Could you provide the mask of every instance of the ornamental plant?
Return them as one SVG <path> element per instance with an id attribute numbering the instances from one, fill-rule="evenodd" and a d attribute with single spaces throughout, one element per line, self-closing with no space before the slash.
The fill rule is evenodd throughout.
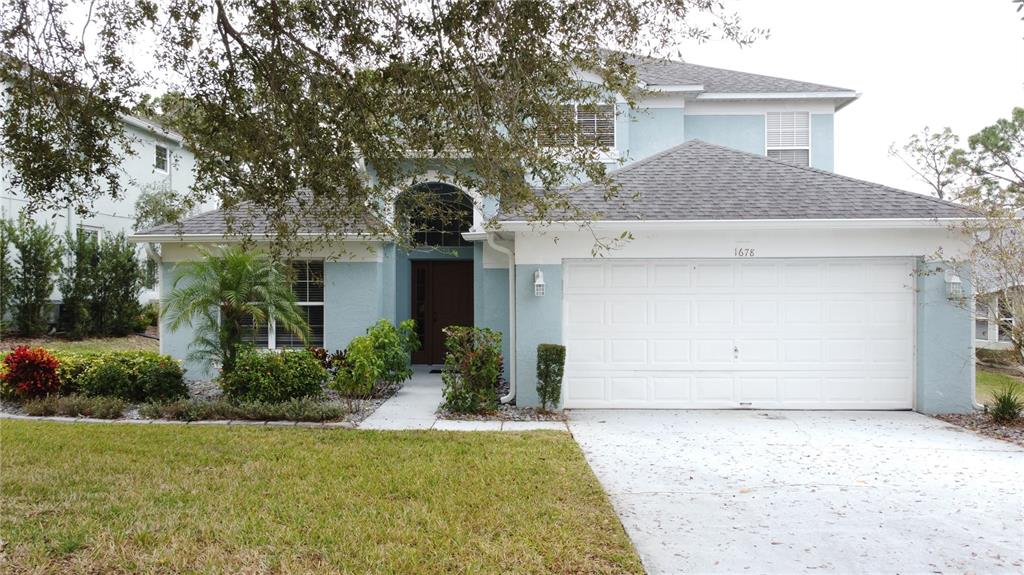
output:
<path id="1" fill-rule="evenodd" d="M 442 375 L 444 400 L 443 408 L 456 413 L 480 413 L 492 411 L 497 407 L 497 394 L 498 382 L 502 367 L 501 344 L 501 334 L 491 329 L 459 326 L 449 326 L 443 330 L 446 336 L 445 345 L 448 350 L 445 359 L 445 367 Z"/>
<path id="2" fill-rule="evenodd" d="M 412 370 L 410 366 L 411 353 L 419 349 L 420 343 L 415 331 L 415 321 L 410 319 L 401 323 L 397 328 L 387 320 L 381 320 L 367 330 L 367 334 L 383 364 L 383 368 L 380 378 L 385 384 L 398 384 L 412 376 Z"/>
<path id="3" fill-rule="evenodd" d="M 259 351 L 247 346 L 238 356 L 234 370 L 221 374 L 220 385 L 228 397 L 235 400 L 275 403 L 306 397 L 316 398 L 322 395 L 322 385 L 327 375 L 319 360 L 307 350 Z"/>
<path id="4" fill-rule="evenodd" d="M 387 366 L 384 360 L 378 352 L 374 340 L 368 335 L 352 338 L 345 352 L 344 357 L 338 367 L 336 375 L 329 385 L 344 396 L 350 398 L 363 398 L 371 396 L 378 381 L 382 378 Z"/>
<path id="5" fill-rule="evenodd" d="M 32 348 L 23 345 L 17 347 L 13 351 L 3 358 L 3 368 L 0 374 L 0 384 L 4 389 L 4 395 L 12 395 L 21 399 L 30 399 L 58 393 L 60 389 L 60 380 L 57 373 L 59 362 L 52 354 L 40 347 Z"/>
<path id="6" fill-rule="evenodd" d="M 537 390 L 542 409 L 546 411 L 549 405 L 556 406 L 560 402 L 566 350 L 564 346 L 556 344 L 539 344 L 537 350 Z"/>
<path id="7" fill-rule="evenodd" d="M 1014 422 L 1019 419 L 1024 411 L 1024 400 L 1016 387 L 1012 384 L 1008 384 L 1001 389 L 993 394 L 993 404 L 990 411 L 992 419 L 997 422 L 1004 423 Z"/>

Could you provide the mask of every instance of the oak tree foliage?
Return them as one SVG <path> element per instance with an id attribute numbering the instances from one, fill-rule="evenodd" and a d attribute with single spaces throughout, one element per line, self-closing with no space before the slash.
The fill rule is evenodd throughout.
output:
<path id="1" fill-rule="evenodd" d="M 117 118 L 134 110 L 169 121 L 196 154 L 195 184 L 184 200 L 188 206 L 211 200 L 231 210 L 233 231 L 246 236 L 268 233 L 283 241 L 293 239 L 302 222 L 315 221 L 324 236 L 359 225 L 370 234 L 408 240 L 391 215 L 397 196 L 427 178 L 442 179 L 543 223 L 558 214 L 587 218 L 559 188 L 581 177 L 607 182 L 599 146 L 578 142 L 576 123 L 563 121 L 563 105 L 608 102 L 618 92 L 631 104 L 643 92 L 628 54 L 661 54 L 686 42 L 720 37 L 746 45 L 767 32 L 745 27 L 721 0 L 356 0 L 0 0 L 0 77 L 8 94 L 0 114 L 1 141 L 13 169 L 10 181 L 39 208 L 73 207 L 84 212 L 101 194 L 122 195 L 127 184 L 118 174 L 118 155 L 128 139 Z M 417 210 L 442 210 L 443 203 L 420 197 Z M 560 147 L 538 146 L 540 135 L 574 144 Z M 591 71 L 596 81 L 579 82 L 578 70 Z M 268 229 L 255 228 L 256 221 L 268 221 Z"/>

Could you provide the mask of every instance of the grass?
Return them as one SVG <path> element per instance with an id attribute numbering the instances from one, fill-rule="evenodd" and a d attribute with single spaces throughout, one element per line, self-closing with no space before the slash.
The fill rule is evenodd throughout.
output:
<path id="1" fill-rule="evenodd" d="M 78 341 L 52 337 L 32 338 L 5 337 L 0 340 L 0 354 L 19 345 L 39 346 L 54 351 L 83 352 L 134 351 L 159 351 L 159 341 L 155 339 L 134 335 L 123 337 L 97 338 L 84 339 Z"/>
<path id="2" fill-rule="evenodd" d="M 7 564 L 0 571 L 70 573 L 178 572 L 505 573 L 640 573 L 643 569 L 605 495 L 570 436 L 564 432 L 498 433 L 390 432 L 108 424 L 99 425 L 4 421 L 1 428 L 0 525 Z"/>
<path id="3" fill-rule="evenodd" d="M 1017 377 L 1006 373 L 995 371 L 985 369 L 979 366 L 976 370 L 976 398 L 978 402 L 987 405 L 991 405 L 993 401 L 993 393 L 999 391 L 1007 385 L 1013 385 L 1017 386 L 1021 393 L 1024 394 L 1024 378 Z"/>

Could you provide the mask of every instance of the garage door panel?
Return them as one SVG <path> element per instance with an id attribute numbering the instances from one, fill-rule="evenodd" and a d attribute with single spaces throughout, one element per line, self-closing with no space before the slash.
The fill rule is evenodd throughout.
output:
<path id="1" fill-rule="evenodd" d="M 564 340 L 568 348 L 565 383 L 566 407 L 664 407 L 869 408 L 904 409 L 912 407 L 914 336 L 914 290 L 908 279 L 913 270 L 913 260 L 882 259 L 874 260 L 633 260 L 565 263 Z"/>
<path id="2" fill-rule="evenodd" d="M 653 376 L 651 382 L 652 386 L 652 395 L 651 399 L 658 402 L 689 402 L 692 397 L 693 378 L 689 376 L 675 376 L 671 377 L 659 376 Z"/>
<path id="3" fill-rule="evenodd" d="M 691 286 L 691 265 L 687 263 L 655 263 L 651 265 L 653 272 L 653 286 L 656 288 L 687 288 Z"/>
<path id="4" fill-rule="evenodd" d="M 739 288 L 777 288 L 779 285 L 779 264 L 750 264 L 740 267 L 740 277 Z"/>
<path id="5" fill-rule="evenodd" d="M 735 282 L 735 267 L 728 263 L 698 263 L 694 265 L 696 277 L 696 287 L 703 288 L 728 288 L 733 286 Z"/>

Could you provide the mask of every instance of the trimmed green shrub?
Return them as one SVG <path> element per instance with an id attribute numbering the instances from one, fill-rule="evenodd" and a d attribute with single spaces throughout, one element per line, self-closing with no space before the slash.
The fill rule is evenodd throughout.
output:
<path id="1" fill-rule="evenodd" d="M 363 398 L 371 396 L 377 383 L 381 379 L 386 368 L 385 361 L 379 354 L 373 339 L 368 335 L 353 338 L 339 363 L 335 377 L 328 385 L 346 397 L 353 398 Z"/>
<path id="2" fill-rule="evenodd" d="M 136 351 L 89 353 L 84 354 L 66 353 L 58 355 L 61 362 L 58 374 L 66 390 L 79 391 L 90 396 L 110 396 L 133 402 L 176 399 L 187 396 L 188 391 L 181 366 L 171 357 L 152 352 Z"/>
<path id="3" fill-rule="evenodd" d="M 1007 384 L 1001 389 L 993 394 L 993 402 L 990 412 L 993 419 L 998 422 L 1003 423 L 1013 422 L 1019 419 L 1024 411 L 1024 400 L 1016 386 L 1011 384 Z"/>
<path id="4" fill-rule="evenodd" d="M 261 352 L 251 348 L 246 348 L 238 355 L 234 369 L 221 375 L 220 384 L 226 395 L 232 399 L 248 401 L 256 401 L 276 403 L 304 397 L 318 397 L 322 395 L 322 387 L 327 375 L 319 360 L 307 350 L 290 350 L 278 352 Z"/>
<path id="5" fill-rule="evenodd" d="M 50 307 L 50 298 L 54 288 L 54 281 L 59 269 L 61 252 L 59 239 L 52 226 L 37 224 L 28 218 L 22 217 L 11 235 L 11 240 L 18 253 L 13 280 L 9 286 L 12 303 L 14 324 L 19 333 L 28 336 L 37 336 L 46 332 L 49 325 L 48 314 Z"/>
<path id="6" fill-rule="evenodd" d="M 279 420 L 320 422 L 343 419 L 348 412 L 343 406 L 335 403 L 324 403 L 308 398 L 299 398 L 280 403 L 250 402 L 233 403 L 225 400 L 201 400 L 193 399 L 170 402 L 154 402 L 143 405 L 140 409 L 140 415 L 145 418 L 154 419 L 167 419 L 185 421 L 214 420 L 238 420 L 271 421 Z"/>
<path id="7" fill-rule="evenodd" d="M 68 396 L 50 396 L 26 402 L 24 408 L 27 414 L 34 416 L 47 416 L 86 417 L 102 419 L 117 419 L 123 416 L 123 412 L 127 406 L 123 400 L 111 397 L 94 397 L 79 395 L 70 395 Z"/>
<path id="8" fill-rule="evenodd" d="M 460 413 L 479 413 L 493 411 L 497 406 L 497 390 L 499 377 L 502 367 L 501 344 L 501 334 L 493 330 L 473 327 L 451 326 L 444 329 L 446 337 L 445 344 L 448 351 L 445 360 L 445 368 L 442 374 L 444 402 L 443 407 L 451 412 Z"/>
<path id="9" fill-rule="evenodd" d="M 397 384 L 411 377 L 411 353 L 419 349 L 420 343 L 415 331 L 415 324 L 413 320 L 407 320 L 401 323 L 397 328 L 387 320 L 381 320 L 367 330 L 367 335 L 370 339 L 377 354 L 383 363 L 383 367 L 380 378 L 384 383 Z"/>
<path id="10" fill-rule="evenodd" d="M 82 393 L 92 396 L 104 396 L 120 398 L 132 401 L 138 400 L 137 395 L 137 387 L 133 381 L 132 375 L 122 362 L 111 360 L 100 360 L 94 362 L 82 372 L 78 379 L 78 388 Z"/>
<path id="11" fill-rule="evenodd" d="M 23 345 L 17 347 L 3 358 L 3 367 L 0 371 L 0 384 L 3 388 L 5 397 L 14 397 L 25 399 L 40 397 L 58 393 L 60 389 L 60 380 L 57 373 L 59 363 L 57 359 L 46 350 L 40 347 L 32 348 Z"/>
<path id="12" fill-rule="evenodd" d="M 561 398 L 561 387 L 564 371 L 565 355 L 566 351 L 564 346 L 556 344 L 539 344 L 537 348 L 537 390 L 542 409 L 546 411 L 549 406 L 557 406 Z"/>
<path id="13" fill-rule="evenodd" d="M 82 373 L 94 364 L 98 362 L 103 354 L 95 353 L 54 352 L 54 356 L 58 359 L 59 365 L 57 371 L 62 393 L 69 394 L 79 392 L 78 381 Z"/>

